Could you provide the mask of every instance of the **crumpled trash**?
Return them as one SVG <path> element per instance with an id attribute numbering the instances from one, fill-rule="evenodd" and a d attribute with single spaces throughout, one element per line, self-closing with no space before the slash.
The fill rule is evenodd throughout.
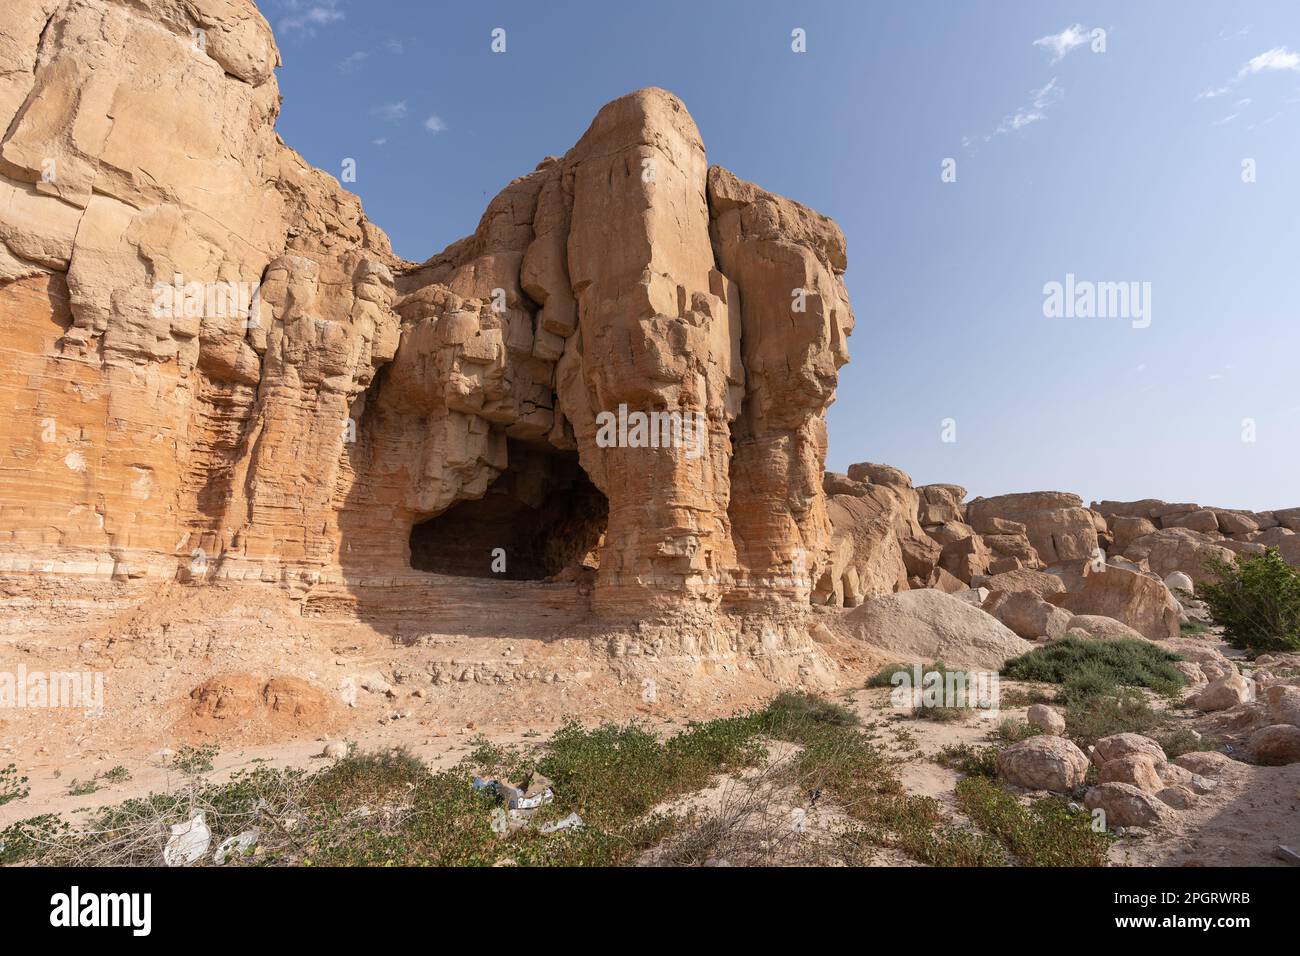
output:
<path id="1" fill-rule="evenodd" d="M 513 807 L 513 802 L 521 797 L 522 793 L 519 789 L 494 779 L 490 780 L 474 777 L 472 784 L 474 790 L 487 790 Z"/>
<path id="2" fill-rule="evenodd" d="M 549 787 L 541 792 L 531 796 L 521 796 L 510 801 L 510 808 L 516 810 L 531 810 L 553 801 L 554 793 Z"/>
<path id="3" fill-rule="evenodd" d="M 554 801 L 554 792 L 550 785 L 551 781 L 540 774 L 532 773 L 524 782 L 522 787 L 516 787 L 497 779 L 473 778 L 472 785 L 474 790 L 492 793 L 505 808 L 498 807 L 498 813 L 494 815 L 494 830 L 500 833 L 507 829 L 518 829 L 528 826 L 537 809 Z"/>
<path id="4" fill-rule="evenodd" d="M 163 852 L 164 863 L 169 867 L 190 865 L 205 854 L 209 846 L 212 834 L 205 821 L 203 813 L 199 813 L 190 822 L 171 826 L 170 831 L 170 838 Z"/>
<path id="5" fill-rule="evenodd" d="M 575 812 L 559 820 L 544 824 L 538 827 L 539 832 L 544 833 L 552 833 L 564 830 L 573 829 L 582 829 L 585 825 L 579 815 Z"/>
<path id="6" fill-rule="evenodd" d="M 218 865 L 223 865 L 232 857 L 240 857 L 247 853 L 258 841 L 259 833 L 258 829 L 252 829 L 228 838 L 221 843 L 213 854 L 213 862 Z"/>

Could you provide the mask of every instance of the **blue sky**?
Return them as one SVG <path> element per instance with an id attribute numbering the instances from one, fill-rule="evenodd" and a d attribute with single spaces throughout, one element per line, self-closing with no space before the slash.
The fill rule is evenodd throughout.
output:
<path id="1" fill-rule="evenodd" d="M 345 157 L 357 160 L 356 192 L 402 256 L 421 261 L 474 229 L 486 202 L 511 179 L 571 147 L 603 103 L 636 88 L 661 85 L 681 96 L 700 128 L 711 161 L 833 217 L 848 236 L 848 288 L 858 322 L 830 420 L 830 469 L 866 459 L 902 467 L 919 483 L 956 481 L 975 495 L 1046 489 L 1075 491 L 1087 499 L 1149 497 L 1260 509 L 1300 505 L 1300 5 L 1293 0 L 1225 3 L 885 2 L 538 2 L 453 4 L 404 0 L 261 0 L 282 52 L 280 135 L 313 163 L 338 175 Z M 1044 286 L 1070 274 L 1087 281 L 1150 283 L 1149 326 L 1126 317 L 1045 317 Z M 505 29 L 506 52 L 491 52 L 491 31 Z M 806 31 L 806 53 L 790 49 L 795 28 Z M 956 181 L 942 182 L 942 163 L 955 159 Z"/>

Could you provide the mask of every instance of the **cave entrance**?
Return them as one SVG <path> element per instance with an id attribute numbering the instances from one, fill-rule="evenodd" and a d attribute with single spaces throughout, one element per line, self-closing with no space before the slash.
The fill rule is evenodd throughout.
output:
<path id="1" fill-rule="evenodd" d="M 549 578 L 568 568 L 596 567 L 596 553 L 607 524 L 608 502 L 582 469 L 576 453 L 509 440 L 507 468 L 480 499 L 459 502 L 441 514 L 414 525 L 410 534 L 410 562 L 413 569 L 440 574 L 513 580 L 539 580 Z M 499 571 L 503 557 L 505 568 Z"/>

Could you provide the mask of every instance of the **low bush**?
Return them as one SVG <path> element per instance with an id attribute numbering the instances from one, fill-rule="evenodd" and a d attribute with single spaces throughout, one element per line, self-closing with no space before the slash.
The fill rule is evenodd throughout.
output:
<path id="1" fill-rule="evenodd" d="M 958 783 L 956 791 L 958 805 L 974 822 L 997 838 L 1013 855 L 1020 864 L 1030 866 L 1106 866 L 1109 839 L 1105 833 L 1092 830 L 1091 817 L 1086 811 L 1072 809 L 1064 799 L 1054 797 L 1037 800 L 1027 807 L 993 781 L 983 776 L 969 776 Z"/>
<path id="2" fill-rule="evenodd" d="M 1218 580 L 1200 585 L 1199 595 L 1209 607 L 1214 622 L 1222 626 L 1224 639 L 1235 648 L 1256 652 L 1300 650 L 1300 570 L 1288 565 L 1276 548 L 1268 548 L 1263 555 L 1239 554 L 1230 562 L 1215 558 L 1207 561 L 1204 568 Z"/>
<path id="3" fill-rule="evenodd" d="M 1176 693 L 1185 683 L 1184 678 L 1172 665 L 1179 657 L 1147 641 L 1132 639 L 1103 640 L 1072 637 L 1065 637 L 1034 649 L 1007 662 L 1002 671 L 1003 676 L 1014 680 L 1046 682 L 1073 686 L 1079 696 L 1087 696 L 1086 688 L 1091 686 L 1096 693 L 1104 693 L 1106 688 L 1116 685 L 1147 687 L 1164 694 Z"/>

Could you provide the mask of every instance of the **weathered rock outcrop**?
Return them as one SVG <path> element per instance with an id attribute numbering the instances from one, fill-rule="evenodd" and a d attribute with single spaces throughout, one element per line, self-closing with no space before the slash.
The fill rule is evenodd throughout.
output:
<path id="1" fill-rule="evenodd" d="M 1088 510 L 1082 507 L 1081 499 L 1077 495 L 1061 492 L 1033 492 L 975 499 L 966 505 L 967 521 L 978 530 L 996 519 L 1023 524 L 1028 540 L 1044 563 L 1050 565 L 1061 562 L 1092 557 L 1099 546 L 1096 526 Z"/>
<path id="2" fill-rule="evenodd" d="M 845 614 L 836 625 L 846 636 L 902 658 L 998 670 L 1008 659 L 1029 651 L 1033 646 L 982 610 L 952 596 L 933 589 L 919 589 L 875 598 Z"/>
<path id="3" fill-rule="evenodd" d="M 331 500 L 337 493 L 348 410 L 398 344 L 398 316 L 392 311 L 394 258 L 384 235 L 367 222 L 356 199 L 281 143 L 273 129 L 279 99 L 273 69 L 280 62 L 270 30 L 251 4 L 13 0 L 0 27 L 0 110 L 6 130 L 0 146 L 0 309 L 7 318 L 0 381 L 6 408 L 0 465 L 0 567 L 8 571 L 112 577 L 313 576 L 337 551 Z"/>
<path id="4" fill-rule="evenodd" d="M 128 578 L 251 578 L 295 585 L 425 568 L 486 577 L 498 548 L 515 570 L 537 578 L 584 566 L 595 574 L 595 602 L 613 613 L 663 606 L 806 602 L 833 555 L 823 484 L 825 421 L 854 321 L 842 280 L 847 261 L 843 235 L 830 219 L 707 165 L 700 135 L 681 101 L 663 90 L 639 90 L 604 107 L 574 149 L 508 185 L 490 204 L 476 232 L 418 266 L 399 260 L 353 198 L 276 137 L 278 52 L 267 24 L 251 5 L 153 0 L 14 0 L 0 29 L 0 192 L 0 305 L 8 319 L 0 375 L 8 408 L 0 473 L 0 571 Z"/>
<path id="5" fill-rule="evenodd" d="M 1256 513 L 1157 501 L 1083 505 L 1076 495 L 1047 491 L 972 500 L 958 484 L 914 485 L 899 468 L 866 462 L 825 475 L 826 420 L 855 320 L 845 291 L 846 239 L 831 219 L 708 164 L 702 138 L 681 100 L 661 89 L 638 90 L 603 107 L 576 145 L 507 185 L 489 204 L 475 232 L 418 265 L 398 258 L 352 194 L 279 141 L 276 41 L 252 4 L 212 0 L 10 0 L 0 34 L 0 345 L 0 575 L 132 581 L 237 579 L 286 585 L 295 593 L 426 581 L 416 572 L 572 582 L 598 611 L 619 618 L 813 604 L 852 606 L 910 589 L 973 593 L 990 574 L 991 608 L 1028 636 L 1058 635 L 1078 615 L 1106 614 L 1154 638 L 1178 633 L 1160 576 L 1182 571 L 1199 583 L 1203 559 L 1272 546 L 1300 564 L 1300 509 Z M 933 636 L 973 613 L 992 660 L 1014 650 L 1005 628 L 963 601 L 958 611 L 908 598 Z M 1079 571 L 1106 546 L 1127 556 L 1104 581 Z"/>
<path id="6" fill-rule="evenodd" d="M 1092 510 L 1107 519 L 1114 533 L 1114 551 L 1140 563 L 1161 576 L 1174 572 L 1184 572 L 1198 584 L 1209 578 L 1203 564 L 1210 558 L 1230 560 L 1234 553 L 1261 553 L 1264 547 L 1277 547 L 1284 559 L 1293 565 L 1300 566 L 1299 508 L 1259 512 L 1219 508 L 1189 503 L 1170 504 L 1154 498 L 1130 502 L 1103 501 L 1093 503 Z"/>
<path id="7" fill-rule="evenodd" d="M 1083 575 L 1081 587 L 1048 596 L 1046 600 L 1077 615 L 1092 615 L 1112 618 L 1132 628 L 1152 641 L 1179 637 L 1180 606 L 1162 581 L 1154 577 L 1112 565 L 1107 565 L 1102 569 Z"/>

